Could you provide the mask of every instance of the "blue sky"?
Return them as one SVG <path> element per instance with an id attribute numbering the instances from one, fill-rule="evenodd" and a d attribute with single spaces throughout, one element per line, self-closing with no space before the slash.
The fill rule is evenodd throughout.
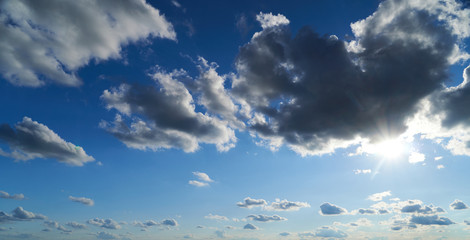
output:
<path id="1" fill-rule="evenodd" d="M 0 134 L 0 239 L 362 239 L 466 239 L 470 234 L 468 175 L 470 150 L 469 69 L 470 8 L 458 0 L 434 1 L 235 1 L 34 1 L 0 2 L 0 95 L 1 105 Z"/>

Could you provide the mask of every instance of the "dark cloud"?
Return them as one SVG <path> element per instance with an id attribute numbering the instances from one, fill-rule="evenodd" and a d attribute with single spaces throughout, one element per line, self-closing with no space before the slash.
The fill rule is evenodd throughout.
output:
<path id="1" fill-rule="evenodd" d="M 0 191 L 0 198 L 8 199 L 19 200 L 23 200 L 25 198 L 23 194 L 16 194 L 10 195 L 9 193 L 2 191 Z"/>
<path id="2" fill-rule="evenodd" d="M 470 208 L 465 204 L 465 203 L 461 201 L 456 199 L 455 201 L 450 204 L 450 208 L 453 210 L 462 210 Z"/>
<path id="3" fill-rule="evenodd" d="M 172 219 L 166 219 L 162 221 L 161 222 L 160 224 L 164 226 L 172 226 L 170 227 L 178 226 L 178 224 L 176 220 Z"/>
<path id="4" fill-rule="evenodd" d="M 80 223 L 74 222 L 69 222 L 64 225 L 66 225 L 72 228 L 77 229 L 86 229 L 86 225 Z"/>
<path id="5" fill-rule="evenodd" d="M 423 204 L 419 201 L 417 201 L 409 200 L 406 205 L 403 206 L 400 210 L 400 212 L 405 213 L 412 213 L 429 214 L 433 214 L 446 212 L 441 208 L 439 207 L 435 207 L 431 205 L 428 206 Z M 403 202 L 401 203 L 405 203 L 407 202 Z"/>
<path id="6" fill-rule="evenodd" d="M 346 214 L 347 212 L 347 210 L 341 207 L 328 203 L 323 203 L 320 207 L 320 213 L 323 215 L 337 215 Z"/>
<path id="7" fill-rule="evenodd" d="M 278 234 L 281 236 L 284 237 L 291 235 L 289 232 L 283 232 Z"/>
<path id="8" fill-rule="evenodd" d="M 86 152 L 80 147 L 64 140 L 54 132 L 44 125 L 35 121 L 25 116 L 22 121 L 16 124 L 13 129 L 7 124 L 0 124 L 0 140 L 8 144 L 12 152 L 8 153 L 5 152 L 0 149 L 0 155 L 1 155 L 24 161 L 36 158 L 51 158 L 70 165 L 81 166 L 88 162 L 94 161 L 94 158 L 86 154 Z"/>
<path id="9" fill-rule="evenodd" d="M 357 213 L 361 214 L 365 215 L 363 214 L 373 215 L 377 214 L 377 211 L 373 209 L 361 209 L 363 208 L 359 209 L 358 208 Z"/>
<path id="10" fill-rule="evenodd" d="M 0 74 L 8 81 L 15 85 L 35 87 L 45 85 L 45 80 L 68 86 L 77 86 L 82 83 L 76 73 L 79 68 L 87 64 L 93 59 L 98 61 L 119 58 L 122 46 L 150 36 L 172 39 L 177 39 L 172 26 L 159 11 L 144 1 L 118 1 L 102 0 L 85 2 L 54 0 L 28 0 L 26 1 L 9 1 L 1 3 L 0 22 L 0 30 L 3 34 L 0 40 Z"/>
<path id="11" fill-rule="evenodd" d="M 249 223 L 247 224 L 243 227 L 243 229 L 250 230 L 256 230 L 260 229 L 256 226 L 252 224 Z"/>
<path id="12" fill-rule="evenodd" d="M 69 198 L 71 201 L 80 203 L 85 205 L 92 206 L 94 205 L 94 201 L 92 199 L 83 197 L 77 197 L 69 196 Z"/>
<path id="13" fill-rule="evenodd" d="M 106 240 L 110 240 L 119 239 L 119 236 L 115 234 L 107 232 L 100 232 L 96 234 L 96 237 L 99 239 Z"/>
<path id="14" fill-rule="evenodd" d="M 154 221 L 155 220 L 150 220 L 143 222 L 134 221 L 134 225 L 139 227 L 146 228 L 154 226 L 174 227 L 178 226 L 178 222 L 174 219 L 165 219 L 160 222 Z"/>
<path id="15" fill-rule="evenodd" d="M 281 217 L 277 215 L 270 216 L 259 214 L 261 215 L 250 215 L 246 217 L 249 218 L 255 221 L 264 222 L 279 221 L 283 221 L 287 220 L 287 218 Z"/>
<path id="16" fill-rule="evenodd" d="M 253 114 L 250 123 L 250 129 L 266 140 L 275 140 L 287 143 L 292 149 L 302 154 L 318 154 L 332 152 L 335 148 L 348 145 L 359 137 L 375 140 L 399 135 L 406 130 L 406 120 L 416 112 L 416 105 L 425 97 L 437 90 L 442 89 L 442 83 L 448 80 L 448 73 L 451 60 L 455 53 L 459 37 L 467 37 L 458 33 L 455 28 L 443 19 L 459 9 L 436 10 L 436 6 L 396 0 L 389 0 L 381 3 L 377 11 L 366 19 L 352 24 L 355 40 L 346 43 L 335 36 L 320 36 L 308 27 L 302 28 L 293 39 L 287 25 L 268 27 L 255 34 L 250 42 L 241 48 L 236 60 L 237 75 L 233 80 L 231 93 Z"/>
<path id="17" fill-rule="evenodd" d="M 267 205 L 267 202 L 263 199 L 253 199 L 249 197 L 246 198 L 242 201 L 244 202 L 239 202 L 238 201 L 237 206 L 244 208 L 260 207 L 263 206 Z"/>
<path id="18" fill-rule="evenodd" d="M 101 126 L 131 148 L 141 149 L 180 148 L 187 152 L 197 151 L 200 142 L 204 143 L 215 144 L 219 151 L 225 151 L 233 147 L 236 140 L 234 131 L 227 126 L 227 122 L 215 117 L 196 111 L 194 100 L 190 92 L 178 78 L 188 77 L 184 71 L 175 71 L 168 73 L 157 70 L 153 77 L 157 84 L 153 86 L 131 85 L 124 84 L 119 87 L 104 91 L 101 99 L 105 102 L 108 109 L 116 109 L 122 114 L 133 117 L 132 124 L 128 126 L 119 114 L 113 124 L 102 121 Z M 146 118 L 142 121 L 140 117 Z"/>
<path id="19" fill-rule="evenodd" d="M 2 211 L 0 211 L 0 222 L 19 221 L 37 220 L 42 219 L 46 219 L 45 215 L 33 213 L 25 210 L 20 206 L 13 210 L 11 215 Z"/>
<path id="20" fill-rule="evenodd" d="M 437 215 L 423 216 L 419 216 L 413 215 L 410 220 L 411 224 L 412 223 L 423 225 L 448 225 L 455 224 L 453 221 L 448 218 L 444 217 L 441 217 Z"/>
<path id="21" fill-rule="evenodd" d="M 117 229 L 121 229 L 121 225 L 115 221 L 111 219 L 104 219 L 94 218 L 96 219 L 91 219 L 87 221 L 87 223 L 93 225 L 103 228 L 116 230 Z"/>

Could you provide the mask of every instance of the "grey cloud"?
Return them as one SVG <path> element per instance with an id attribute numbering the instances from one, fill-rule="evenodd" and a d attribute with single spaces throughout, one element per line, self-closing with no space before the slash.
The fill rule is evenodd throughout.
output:
<path id="1" fill-rule="evenodd" d="M 320 213 L 323 215 L 337 215 L 346 214 L 347 212 L 347 210 L 341 207 L 328 203 L 323 203 L 320 207 Z"/>
<path id="2" fill-rule="evenodd" d="M 470 221 L 464 220 L 464 222 L 466 225 L 470 225 Z"/>
<path id="3" fill-rule="evenodd" d="M 361 209 L 363 208 L 359 209 L 356 211 L 360 214 L 364 214 L 362 215 L 367 214 L 372 215 L 377 214 L 377 211 L 373 209 Z"/>
<path id="4" fill-rule="evenodd" d="M 160 222 L 154 221 L 155 220 L 150 220 L 143 222 L 134 221 L 134 225 L 139 227 L 146 228 L 154 226 L 161 226 L 170 227 L 174 227 L 178 226 L 178 222 L 174 219 L 165 219 Z"/>
<path id="5" fill-rule="evenodd" d="M 278 234 L 281 236 L 284 237 L 291 235 L 289 232 L 283 232 Z"/>
<path id="6" fill-rule="evenodd" d="M 260 229 L 256 226 L 252 224 L 249 223 L 247 224 L 243 227 L 243 229 L 250 230 L 256 230 Z"/>
<path id="7" fill-rule="evenodd" d="M 261 215 L 250 215 L 246 217 L 249 218 L 250 218 L 255 221 L 264 222 L 279 221 L 283 221 L 287 220 L 287 218 L 281 217 L 277 215 L 270 216 L 259 214 Z"/>
<path id="8" fill-rule="evenodd" d="M 170 226 L 175 227 L 173 226 L 178 226 L 178 224 L 176 220 L 172 219 L 167 219 L 163 220 L 160 224 L 166 226 Z"/>
<path id="9" fill-rule="evenodd" d="M 44 223 L 47 227 L 56 229 L 64 233 L 71 233 L 72 231 L 59 224 L 58 222 L 54 221 L 45 221 Z"/>
<path id="10" fill-rule="evenodd" d="M 226 233 L 225 231 L 217 230 L 216 232 L 215 230 L 215 235 L 219 238 L 226 238 L 227 236 L 226 237 Z"/>
<path id="11" fill-rule="evenodd" d="M 172 39 L 177 39 L 172 26 L 159 11 L 144 1 L 126 1 L 96 0 L 84 2 L 70 0 L 66 1 L 58 0 L 48 1 L 29 0 L 25 1 L 5 1 L 1 3 L 0 22 L 0 30 L 3 34 L 0 40 L 0 74 L 13 85 L 35 87 L 45 85 L 45 80 L 68 86 L 77 86 L 81 84 L 81 80 L 77 75 L 77 70 L 81 67 L 86 65 L 92 60 L 99 61 L 120 58 L 120 51 L 123 46 L 149 36 Z"/>
<path id="12" fill-rule="evenodd" d="M 103 219 L 95 218 L 87 221 L 87 223 L 93 225 L 103 228 L 116 230 L 117 229 L 121 229 L 121 226 L 115 221 L 111 219 Z"/>
<path id="13" fill-rule="evenodd" d="M 305 202 L 301 202 L 289 201 L 285 199 L 283 200 L 276 199 L 276 201 L 271 203 L 270 205 L 265 207 L 265 210 L 274 211 L 296 211 L 300 209 L 301 208 L 307 208 L 311 206 L 309 204 Z"/>
<path id="14" fill-rule="evenodd" d="M 32 120 L 32 118 L 24 117 L 22 121 L 16 124 L 13 129 L 7 124 L 0 124 L 0 140 L 8 144 L 12 152 L 8 153 L 5 152 L 0 149 L 0 155 L 1 155 L 24 161 L 36 158 L 49 158 L 58 160 L 60 162 L 75 166 L 82 166 L 88 162 L 94 161 L 94 158 L 86 154 L 86 152 L 82 148 L 64 140 L 45 125 Z"/>
<path id="15" fill-rule="evenodd" d="M 451 205 L 450 203 L 450 208 L 453 210 L 462 210 L 470 208 L 465 204 L 465 203 L 461 201 L 456 199 L 455 201 L 454 199 L 454 203 L 453 201 Z"/>
<path id="16" fill-rule="evenodd" d="M 288 27 L 284 25 L 264 29 L 256 34 L 249 43 L 241 47 L 235 63 L 237 70 L 237 75 L 233 80 L 231 93 L 242 103 L 246 103 L 258 117 L 253 117 L 249 127 L 263 139 L 281 141 L 303 155 L 328 153 L 351 144 L 359 137 L 377 141 L 383 138 L 396 136 L 406 131 L 406 120 L 416 112 L 419 101 L 433 92 L 442 89 L 442 83 L 448 80 L 449 60 L 459 42 L 459 37 L 467 37 L 456 32 L 445 19 L 453 13 L 448 9 L 438 11 L 434 5 L 421 5 L 416 1 L 407 1 L 389 0 L 381 3 L 377 11 L 366 19 L 351 25 L 356 39 L 348 43 L 333 36 L 320 36 L 307 27 L 302 29 L 292 38 Z"/>
<path id="17" fill-rule="evenodd" d="M 346 233 L 338 229 L 336 229 L 332 227 L 324 226 L 326 227 L 322 227 L 316 230 L 315 235 L 316 237 L 331 238 L 344 238 L 348 236 Z"/>
<path id="18" fill-rule="evenodd" d="M 400 212 L 405 213 L 412 213 L 429 214 L 433 214 L 446 212 L 441 208 L 439 207 L 435 207 L 431 205 L 428 206 L 420 203 L 415 202 L 410 200 L 407 205 L 403 206 L 400 211 Z"/>
<path id="19" fill-rule="evenodd" d="M 2 211 L 0 211 L 0 222 L 19 221 L 37 220 L 40 219 L 47 219 L 44 215 L 31 212 L 25 210 L 20 206 L 13 210 L 11 215 Z"/>
<path id="20" fill-rule="evenodd" d="M 239 202 L 238 201 L 237 206 L 244 208 L 248 208 L 259 207 L 267 205 L 267 202 L 263 199 L 253 199 L 249 197 L 246 198 L 242 201 L 244 202 Z"/>
<path id="21" fill-rule="evenodd" d="M 121 116 L 117 115 L 114 123 L 110 124 L 104 121 L 100 125 L 129 147 L 144 150 L 144 149 L 179 148 L 187 152 L 195 152 L 199 147 L 199 143 L 215 144 L 219 151 L 226 151 L 233 147 L 236 141 L 234 130 L 227 126 L 227 122 L 215 117 L 196 111 L 195 105 L 192 95 L 179 79 L 186 77 L 186 73 L 182 71 L 175 71 L 168 73 L 158 70 L 152 75 L 156 82 L 155 86 L 130 85 L 124 84 L 119 87 L 104 91 L 101 99 L 105 102 L 108 109 L 116 109 L 122 114 L 132 117 L 132 122 L 129 127 Z M 146 117 L 142 121 L 138 116 Z"/>
<path id="22" fill-rule="evenodd" d="M 67 223 L 66 224 L 66 225 L 72 228 L 77 229 L 86 229 L 86 225 L 80 223 L 74 222 L 69 222 Z"/>
<path id="23" fill-rule="evenodd" d="M 413 215 L 411 218 L 410 222 L 413 223 L 423 225 L 448 225 L 455 224 L 453 221 L 448 218 L 444 217 L 441 217 L 437 215 L 423 216 L 419 216 Z"/>
<path id="24" fill-rule="evenodd" d="M 9 193 L 2 191 L 0 191 L 0 198 L 8 199 L 19 200 L 23 200 L 25 198 L 23 194 L 16 194 L 10 195 Z"/>
<path id="25" fill-rule="evenodd" d="M 119 239 L 119 236 L 115 234 L 107 232 L 100 232 L 96 234 L 96 237 L 99 239 L 106 240 L 110 240 Z"/>
<path id="26" fill-rule="evenodd" d="M 71 201 L 80 203 L 85 205 L 92 206 L 94 205 L 94 201 L 92 199 L 83 197 L 77 197 L 69 196 L 69 198 Z"/>

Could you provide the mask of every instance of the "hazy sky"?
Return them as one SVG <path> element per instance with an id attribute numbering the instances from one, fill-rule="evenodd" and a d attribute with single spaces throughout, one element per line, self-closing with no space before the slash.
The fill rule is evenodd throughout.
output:
<path id="1" fill-rule="evenodd" d="M 417 0 L 353 1 L 347 0 L 293 1 L 89 0 L 21 0 L 0 2 L 0 144 L 0 239 L 118 239 L 122 240 L 181 239 L 467 239 L 470 234 L 470 174 L 470 69 L 469 64 L 470 8 L 459 0 Z"/>

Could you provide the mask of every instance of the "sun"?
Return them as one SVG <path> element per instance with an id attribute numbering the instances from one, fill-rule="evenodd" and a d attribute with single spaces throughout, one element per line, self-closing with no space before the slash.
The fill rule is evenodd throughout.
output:
<path id="1" fill-rule="evenodd" d="M 373 153 L 377 155 L 379 155 L 387 159 L 395 159 L 399 157 L 404 152 L 405 146 L 403 142 L 399 139 L 388 139 L 390 140 L 385 140 L 374 145 L 373 148 Z"/>

